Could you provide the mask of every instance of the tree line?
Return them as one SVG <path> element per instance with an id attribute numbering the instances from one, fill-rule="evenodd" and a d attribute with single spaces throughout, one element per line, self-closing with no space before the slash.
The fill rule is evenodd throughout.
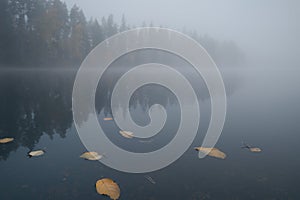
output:
<path id="1" fill-rule="evenodd" d="M 0 66 L 35 67 L 78 66 L 89 52 L 100 42 L 113 35 L 131 28 L 127 23 L 124 15 L 119 25 L 114 20 L 114 16 L 103 17 L 100 22 L 96 19 L 87 20 L 83 12 L 79 7 L 75 5 L 69 10 L 64 2 L 57 0 L 0 0 Z M 222 62 L 228 64 L 237 64 L 242 56 L 240 51 L 234 42 L 219 42 L 207 36 L 200 36 L 196 31 L 187 33 L 200 42 L 208 51 L 217 62 Z M 144 22 L 143 26 L 148 26 Z"/>
<path id="2" fill-rule="evenodd" d="M 107 18 L 103 17 L 100 24 L 95 18 L 87 21 L 83 12 L 79 7 L 75 5 L 68 11 L 66 4 L 58 0 L 0 0 L 0 63 L 3 65 L 32 66 L 37 66 L 78 64 L 87 54 L 91 49 L 106 38 L 118 32 L 127 29 L 126 23 L 119 26 L 114 22 L 113 15 L 109 15 Z M 125 23 L 125 19 L 121 20 Z"/>

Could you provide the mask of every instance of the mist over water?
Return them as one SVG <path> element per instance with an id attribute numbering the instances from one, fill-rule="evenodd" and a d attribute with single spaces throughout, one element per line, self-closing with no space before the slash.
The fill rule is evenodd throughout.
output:
<path id="1" fill-rule="evenodd" d="M 154 104 L 160 104 L 165 107 L 167 114 L 166 124 L 157 135 L 148 139 L 124 139 L 119 133 L 119 128 L 114 121 L 104 121 L 103 117 L 112 117 L 111 102 L 111 93 L 118 79 L 134 66 L 151 62 L 156 62 L 172 66 L 188 79 L 196 93 L 200 107 L 201 118 L 198 133 L 193 143 L 180 159 L 167 167 L 157 171 L 145 174 L 129 174 L 114 170 L 98 162 L 91 162 L 78 158 L 86 150 L 79 137 L 73 121 L 72 108 L 72 90 L 78 68 L 85 56 L 97 43 L 111 35 L 107 34 L 97 40 L 95 36 L 90 36 L 94 42 L 84 49 L 77 49 L 78 45 L 68 46 L 72 32 L 61 40 L 63 55 L 47 36 L 35 39 L 24 35 L 28 43 L 22 43 L 14 54 L 0 54 L 0 138 L 13 137 L 15 141 L 4 145 L 0 144 L 0 199 L 105 199 L 96 193 L 94 185 L 99 178 L 109 177 L 116 181 L 121 189 L 121 199 L 240 199 L 244 200 L 259 199 L 299 199 L 300 159 L 298 155 L 300 151 L 300 87 L 300 59 L 298 55 L 300 51 L 300 26 L 298 22 L 300 15 L 299 1 L 258 1 L 244 2 L 232 0 L 224 2 L 212 1 L 137 1 L 86 1 L 66 0 L 68 10 L 76 3 L 82 9 L 87 19 L 91 17 L 97 18 L 101 28 L 109 28 L 100 22 L 103 15 L 107 23 L 110 13 L 114 18 L 113 24 L 120 28 L 123 13 L 127 19 L 126 24 L 131 27 L 142 25 L 144 20 L 146 25 L 162 26 L 184 31 L 200 43 L 208 52 L 217 64 L 224 81 L 227 97 L 227 113 L 224 128 L 216 147 L 225 152 L 227 156 L 225 160 L 208 157 L 199 160 L 198 153 L 193 148 L 202 144 L 211 116 L 211 103 L 209 94 L 202 77 L 198 75 L 190 64 L 178 56 L 165 52 L 148 49 L 129 53 L 113 62 L 99 82 L 96 93 L 95 104 L 99 122 L 108 138 L 116 145 L 128 151 L 140 153 L 159 149 L 170 142 L 174 137 L 180 122 L 180 107 L 175 95 L 167 88 L 153 84 L 146 85 L 135 91 L 129 102 L 131 117 L 138 125 L 147 125 L 149 121 L 148 109 Z M 32 150 L 46 149 L 45 155 L 39 158 L 28 158 L 27 153 Z M 256 154 L 241 148 L 243 142 L 262 149 L 261 153 Z M 31 41 L 39 41 L 40 47 L 47 43 L 49 48 L 39 48 Z M 10 52 L 3 47 L 3 40 L 0 36 L 1 52 Z M 153 179 L 155 184 L 148 180 L 145 175 Z M 52 55 L 58 55 L 59 59 L 53 59 Z M 97 25 L 85 29 L 90 31 Z M 25 55 L 32 55 L 24 61 Z M 35 55 L 41 56 L 37 60 Z"/>
<path id="2" fill-rule="evenodd" d="M 8 132 L 16 139 L 15 143 L 1 146 L 0 174 L 5 182 L 2 186 L 1 199 L 16 199 L 22 197 L 26 199 L 39 197 L 43 198 L 76 199 L 88 198 L 95 199 L 99 198 L 92 188 L 94 182 L 100 177 L 111 177 L 121 185 L 122 193 L 122 198 L 157 199 L 167 198 L 180 199 L 192 199 L 196 198 L 213 199 L 257 199 L 288 198 L 295 199 L 299 198 L 297 183 L 300 161 L 294 153 L 299 151 L 300 108 L 297 103 L 300 99 L 298 69 L 242 68 L 244 69 L 225 69 L 220 71 L 228 77 L 232 76 L 240 78 L 232 94 L 228 96 L 228 108 L 225 126 L 217 147 L 226 152 L 227 157 L 224 161 L 215 159 L 209 157 L 199 160 L 197 154 L 192 148 L 201 144 L 208 125 L 210 114 L 210 104 L 204 93 L 204 98 L 199 97 L 203 94 L 198 92 L 202 116 L 198 134 L 191 147 L 178 161 L 166 168 L 149 174 L 155 181 L 155 186 L 146 180 L 143 175 L 122 173 L 111 169 L 97 162 L 87 162 L 78 158 L 85 149 L 78 137 L 72 121 L 70 91 L 75 72 L 30 72 L 21 74 L 14 72 L 1 77 L 1 92 L 3 96 L 1 104 L 1 136 L 6 136 Z M 107 105 L 107 98 L 102 89 L 97 91 L 103 94 L 98 96 L 96 101 L 99 114 L 99 121 L 106 133 L 114 143 L 127 150 L 135 152 L 144 152 L 159 148 L 167 143 L 171 139 L 180 119 L 178 105 L 175 97 L 165 89 L 158 86 L 146 86 L 135 92 L 131 102 L 131 110 L 133 119 L 139 124 L 148 124 L 147 109 L 153 103 L 160 103 L 166 107 L 168 114 L 168 120 L 163 130 L 150 141 L 146 140 L 142 142 L 136 139 L 128 142 L 119 136 L 116 124 L 102 121 L 103 117 L 110 116 L 110 109 Z M 27 159 L 26 154 L 30 149 L 47 148 L 47 154 L 39 159 Z M 253 154 L 241 148 L 242 141 L 258 146 L 264 150 L 261 154 Z M 5 84 L 9 88 L 10 94 L 5 89 Z M 20 77 L 15 80 L 10 77 Z M 24 84 L 18 84 L 21 79 Z M 57 85 L 58 80 L 63 81 Z"/>

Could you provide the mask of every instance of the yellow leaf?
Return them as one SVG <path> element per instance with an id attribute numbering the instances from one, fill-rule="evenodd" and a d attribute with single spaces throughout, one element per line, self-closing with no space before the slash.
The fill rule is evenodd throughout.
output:
<path id="1" fill-rule="evenodd" d="M 252 146 L 245 144 L 247 143 L 243 143 L 243 144 L 242 148 L 246 148 L 250 150 L 249 151 L 257 153 L 262 151 L 260 148 L 256 147 L 250 147 Z"/>
<path id="2" fill-rule="evenodd" d="M 106 121 L 110 121 L 114 119 L 110 117 L 109 117 L 107 117 L 102 120 Z"/>
<path id="3" fill-rule="evenodd" d="M 120 197 L 120 189 L 118 185 L 112 180 L 108 178 L 104 178 L 99 180 L 96 182 L 96 189 L 98 193 L 102 195 L 106 195 L 110 197 L 111 199 L 116 200 Z"/>
<path id="4" fill-rule="evenodd" d="M 220 158 L 220 159 L 224 159 L 226 158 L 226 154 L 218 149 L 216 148 L 212 148 L 200 147 L 196 147 L 195 150 L 199 151 L 213 157 Z"/>
<path id="5" fill-rule="evenodd" d="M 255 147 L 252 147 L 248 149 L 252 152 L 259 152 L 263 151 L 259 148 Z"/>
<path id="6" fill-rule="evenodd" d="M 0 139 L 0 144 L 3 144 L 11 142 L 15 139 L 13 138 L 2 138 L 4 139 Z"/>
<path id="7" fill-rule="evenodd" d="M 103 156 L 98 154 L 97 152 L 86 152 L 84 153 L 79 157 L 82 158 L 89 160 L 93 160 L 91 161 L 96 160 L 100 160 Z"/>
<path id="8" fill-rule="evenodd" d="M 28 156 L 31 157 L 35 157 L 43 155 L 45 152 L 44 150 L 35 150 L 37 151 L 32 151 L 28 153 Z"/>
<path id="9" fill-rule="evenodd" d="M 123 137 L 128 138 L 129 138 L 129 139 L 134 137 L 133 133 L 129 131 L 119 131 L 119 132 Z"/>

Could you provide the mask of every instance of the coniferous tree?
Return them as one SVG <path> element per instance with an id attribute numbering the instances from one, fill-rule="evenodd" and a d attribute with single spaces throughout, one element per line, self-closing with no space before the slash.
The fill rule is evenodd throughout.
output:
<path id="1" fill-rule="evenodd" d="M 126 21 L 124 14 L 119 27 L 115 22 L 112 14 L 107 17 L 103 17 L 100 24 L 95 18 L 87 22 L 83 12 L 75 4 L 69 12 L 65 3 L 60 0 L 0 0 L 0 66 L 15 65 L 19 67 L 43 67 L 73 65 L 78 66 L 91 49 L 107 38 L 119 32 L 125 31 L 130 28 Z M 201 36 L 195 31 L 188 34 L 203 45 L 217 62 L 227 65 L 236 65 L 240 63 L 243 57 L 240 50 L 234 42 L 225 42 L 221 43 L 207 36 Z M 148 26 L 144 21 L 143 26 Z M 153 26 L 151 21 L 150 26 Z"/>
<path id="2" fill-rule="evenodd" d="M 11 45 L 13 42 L 13 38 L 12 34 L 13 30 L 12 23 L 12 18 L 10 13 L 9 10 L 8 0 L 1 0 L 0 3 L 0 51 L 0 67 L 2 63 L 2 65 L 6 65 L 11 63 L 13 55 L 13 49 Z"/>
<path id="3" fill-rule="evenodd" d="M 97 20 L 95 20 L 91 19 L 88 24 L 88 33 L 89 31 L 90 44 L 91 48 L 93 48 L 97 45 L 102 41 L 106 38 L 104 38 L 104 33 L 103 29 L 100 25 Z"/>
<path id="4" fill-rule="evenodd" d="M 124 14 L 122 15 L 121 24 L 119 30 L 121 32 L 125 31 L 129 29 L 129 27 L 126 22 L 125 15 Z"/>
<path id="5" fill-rule="evenodd" d="M 88 36 L 87 27 L 87 23 L 84 15 L 82 11 L 76 5 L 71 9 L 70 16 L 70 23 L 71 29 L 70 40 L 69 45 L 71 53 L 71 60 L 76 63 L 80 62 L 87 54 L 90 49 L 90 45 Z"/>

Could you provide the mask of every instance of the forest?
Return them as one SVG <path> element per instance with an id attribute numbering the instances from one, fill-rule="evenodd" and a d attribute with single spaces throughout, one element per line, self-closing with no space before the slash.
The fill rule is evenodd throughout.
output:
<path id="1" fill-rule="evenodd" d="M 65 3 L 59 0 L 0 0 L 0 67 L 38 68 L 47 67 L 73 67 L 77 68 L 85 57 L 97 44 L 116 33 L 131 29 L 138 26 L 128 24 L 124 15 L 118 24 L 113 15 L 103 16 L 101 20 L 91 18 L 88 20 L 82 10 L 75 4 L 70 10 Z M 226 66 L 239 65 L 243 59 L 243 54 L 237 45 L 232 41 L 218 41 L 207 35 L 201 35 L 196 31 L 188 31 L 184 30 L 182 31 L 201 43 L 215 60 L 217 64 Z M 154 26 L 151 22 L 148 25 L 144 22 L 142 26 Z"/>
<path id="2" fill-rule="evenodd" d="M 19 141 L 9 148 L 2 149 L 0 159 L 6 159 L 11 151 L 22 145 L 32 149 L 44 133 L 52 137 L 56 132 L 63 138 L 72 122 L 71 103 L 71 93 L 76 71 L 85 57 L 96 45 L 113 35 L 140 26 L 128 24 L 124 14 L 120 20 L 116 20 L 113 15 L 103 16 L 101 20 L 92 18 L 87 20 L 82 10 L 75 4 L 70 10 L 65 3 L 59 0 L 0 0 L 0 93 L 4 94 L 0 100 L 0 136 L 10 132 Z M 188 65 L 181 59 L 173 55 L 150 50 L 139 52 L 129 53 L 130 56 L 121 58 L 110 67 L 107 72 L 109 75 L 103 79 L 102 87 L 97 91 L 97 112 L 104 110 L 105 114 L 110 112 L 108 107 L 111 91 L 119 73 L 123 73 L 131 67 L 137 64 L 141 64 L 146 61 L 170 64 L 184 74 L 191 76 L 186 68 L 181 68 Z M 233 41 L 219 41 L 207 35 L 201 35 L 196 31 L 180 30 L 202 44 L 220 67 L 227 66 L 242 66 L 243 58 L 243 53 Z M 146 108 L 150 98 L 142 95 L 133 99 L 132 105 L 139 103 Z M 161 104 L 165 105 L 169 102 L 173 102 L 163 92 Z M 237 84 L 231 76 L 230 88 L 226 91 L 230 94 Z M 70 68 L 71 73 L 60 73 L 58 69 Z M 141 27 L 157 26 L 153 23 L 142 23 Z M 21 74 L 6 69 L 21 69 Z M 208 98 L 207 94 L 203 90 L 201 98 Z M 112 73 L 114 67 L 118 67 L 118 74 Z M 47 69 L 42 72 L 37 69 Z M 151 97 L 152 92 L 148 92 Z"/>

